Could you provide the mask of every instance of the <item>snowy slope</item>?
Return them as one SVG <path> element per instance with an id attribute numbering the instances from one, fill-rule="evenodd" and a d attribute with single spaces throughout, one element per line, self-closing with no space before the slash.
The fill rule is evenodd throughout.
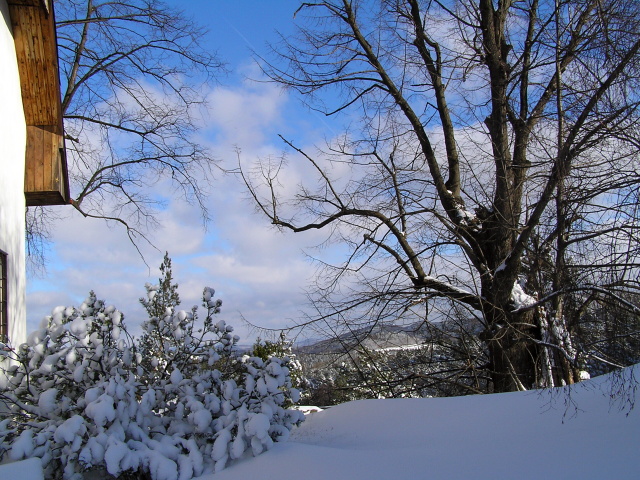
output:
<path id="1" fill-rule="evenodd" d="M 32 458 L 26 460 L 0 465 L 0 480 L 42 480 L 43 475 L 40 458 Z"/>
<path id="2" fill-rule="evenodd" d="M 547 392 L 529 392 L 453 398 L 374 400 L 351 402 L 309 416 L 304 424 L 293 432 L 289 443 L 276 445 L 272 450 L 256 458 L 243 459 L 215 476 L 204 476 L 201 480 L 274 479 L 336 480 L 349 479 L 550 479 L 640 479 L 640 411 L 634 409 L 628 415 L 609 400 L 609 378 L 585 382 L 573 388 L 570 398 L 578 407 L 566 409 L 567 390 L 556 390 L 554 394 Z"/>
<path id="3" fill-rule="evenodd" d="M 202 476 L 200 480 L 276 479 L 280 480 L 429 479 L 457 480 L 510 479 L 607 479 L 623 480 L 640 478 L 640 406 L 630 412 L 609 401 L 611 377 L 602 377 L 565 390 L 559 389 L 554 392 L 530 392 L 454 398 L 378 400 L 352 402 L 310 415 L 302 426 L 293 431 L 289 442 L 275 445 L 273 449 L 255 458 L 245 458 L 218 474 Z M 42 474 L 38 460 L 0 466 L 0 480 L 39 480 Z"/>

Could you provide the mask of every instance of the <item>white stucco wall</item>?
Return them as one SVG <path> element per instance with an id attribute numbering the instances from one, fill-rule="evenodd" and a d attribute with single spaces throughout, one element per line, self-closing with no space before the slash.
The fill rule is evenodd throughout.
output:
<path id="1" fill-rule="evenodd" d="M 8 254 L 8 294 L 9 316 L 9 334 L 12 345 L 16 346 L 25 341 L 26 337 L 26 284 L 25 261 L 25 217 L 24 172 L 26 137 L 26 125 L 22 105 L 18 70 L 8 8 L 6 0 L 0 0 L 0 160 L 0 249 Z"/>

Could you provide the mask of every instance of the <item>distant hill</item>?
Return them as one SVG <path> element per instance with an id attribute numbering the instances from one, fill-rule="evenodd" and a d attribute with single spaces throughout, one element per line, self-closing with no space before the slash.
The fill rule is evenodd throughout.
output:
<path id="1" fill-rule="evenodd" d="M 377 350 L 425 343 L 431 338 L 429 330 L 425 327 L 424 322 L 406 326 L 390 325 L 385 324 L 376 326 L 372 328 L 361 328 L 340 335 L 336 337 L 316 341 L 307 345 L 297 345 L 293 348 L 296 354 L 340 354 L 361 347 L 371 350 Z"/>

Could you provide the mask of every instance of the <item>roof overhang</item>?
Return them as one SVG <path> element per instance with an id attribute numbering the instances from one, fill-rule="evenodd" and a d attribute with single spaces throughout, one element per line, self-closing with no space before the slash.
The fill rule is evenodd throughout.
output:
<path id="1" fill-rule="evenodd" d="M 20 79 L 24 114 L 27 126 L 27 138 L 25 176 L 25 195 L 28 206 L 64 204 L 69 203 L 69 183 L 64 143 L 56 33 L 53 5 L 52 0 L 7 0 L 11 19 Z"/>

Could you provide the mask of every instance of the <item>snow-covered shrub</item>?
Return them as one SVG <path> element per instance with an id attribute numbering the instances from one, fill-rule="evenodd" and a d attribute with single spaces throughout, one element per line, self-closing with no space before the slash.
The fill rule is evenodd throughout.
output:
<path id="1" fill-rule="evenodd" d="M 128 335 L 120 311 L 107 306 L 92 293 L 79 308 L 57 307 L 16 352 L 13 365 L 6 369 L 6 381 L 0 388 L 0 398 L 8 410 L 0 424 L 0 458 L 7 455 L 14 460 L 32 457 L 41 457 L 47 478 L 80 479 L 84 470 L 103 467 L 114 478 L 126 472 L 141 472 L 156 480 L 186 480 L 210 471 L 217 471 L 249 451 L 257 455 L 277 441 L 287 438 L 289 430 L 304 418 L 298 411 L 284 409 L 283 405 L 297 397 L 297 391 L 290 389 L 291 382 L 286 360 L 275 358 L 265 361 L 256 357 L 241 357 L 234 351 L 238 339 L 224 321 L 214 321 L 213 316 L 219 312 L 220 302 L 213 299 L 214 289 L 205 288 L 202 301 L 207 313 L 199 329 L 197 307 L 188 312 L 167 308 L 162 319 L 144 324 L 146 329 L 155 328 L 154 337 L 162 349 L 149 360 L 154 369 L 145 369 L 139 345 Z M 234 359 L 236 380 L 225 376 L 215 365 L 223 358 Z"/>
<path id="2" fill-rule="evenodd" d="M 288 340 L 284 332 L 281 332 L 277 341 L 264 340 L 258 338 L 250 351 L 250 356 L 258 357 L 265 361 L 273 357 L 281 358 L 286 362 L 291 380 L 291 386 L 299 390 L 305 382 L 302 366 L 296 355 L 293 352 L 293 341 Z"/>
<path id="3" fill-rule="evenodd" d="M 14 460 L 36 456 L 42 458 L 45 475 L 53 478 L 57 472 L 71 479 L 75 472 L 81 471 L 81 457 L 86 447 L 94 445 L 97 440 L 89 441 L 104 427 L 112 426 L 116 418 L 124 418 L 136 407 L 137 361 L 133 344 L 122 324 L 123 316 L 116 308 L 106 306 L 92 293 L 79 308 L 56 307 L 43 321 L 39 329 L 29 335 L 27 342 L 19 347 L 16 353 L 16 363 L 7 369 L 5 382 L 0 391 L 1 398 L 9 412 L 0 425 L 0 453 L 9 455 Z M 106 441 L 102 440 L 100 455 L 104 456 Z"/>

